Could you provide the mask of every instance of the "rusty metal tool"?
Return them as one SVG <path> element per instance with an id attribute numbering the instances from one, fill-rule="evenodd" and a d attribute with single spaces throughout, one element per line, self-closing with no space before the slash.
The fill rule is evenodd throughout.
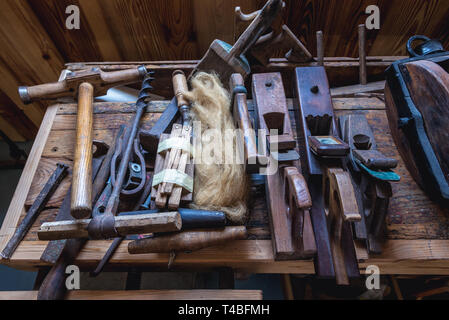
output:
<path id="1" fill-rule="evenodd" d="M 0 255 L 4 259 L 10 259 L 12 255 L 18 246 L 32 226 L 43 209 L 62 181 L 66 177 L 68 170 L 68 166 L 59 162 L 56 169 L 47 182 L 28 211 L 25 217 L 20 224 L 12 237 Z"/>
<path id="2" fill-rule="evenodd" d="M 124 85 L 136 82 L 140 80 L 146 72 L 145 66 L 133 69 L 110 72 L 104 72 L 98 68 L 76 72 L 71 72 L 66 75 L 66 78 L 58 82 L 30 87 L 19 87 L 19 94 L 24 103 L 28 103 L 39 100 L 52 100 L 63 97 L 78 97 L 78 111 L 76 129 L 76 139 L 72 179 L 71 212 L 72 216 L 77 219 L 81 219 L 90 217 L 92 209 L 92 157 L 93 123 L 93 100 L 95 95 L 101 95 L 107 92 L 109 88 L 120 85 Z"/>

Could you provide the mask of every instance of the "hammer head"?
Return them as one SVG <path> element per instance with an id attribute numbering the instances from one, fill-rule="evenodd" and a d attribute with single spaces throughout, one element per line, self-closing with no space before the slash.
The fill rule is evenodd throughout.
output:
<path id="1" fill-rule="evenodd" d="M 215 72 L 219 77 L 225 87 L 229 87 L 229 80 L 233 73 L 240 73 L 245 78 L 252 72 L 248 61 L 242 54 L 238 57 L 230 57 L 229 53 L 233 47 L 227 43 L 220 40 L 214 40 L 204 57 L 199 63 L 191 75 L 192 77 L 197 71 Z"/>

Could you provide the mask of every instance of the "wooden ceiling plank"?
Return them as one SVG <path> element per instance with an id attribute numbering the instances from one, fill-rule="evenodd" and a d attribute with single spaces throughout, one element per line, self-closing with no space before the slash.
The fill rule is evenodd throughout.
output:
<path id="1" fill-rule="evenodd" d="M 98 0 L 78 0 L 80 8 L 84 15 L 96 40 L 97 45 L 100 51 L 102 56 L 105 61 L 121 61 L 123 60 L 122 56 L 115 43 L 114 36 L 110 28 L 112 21 L 108 21 L 105 15 L 105 13 L 102 7 L 102 2 Z"/>
<path id="2" fill-rule="evenodd" d="M 22 109 L 23 105 L 18 95 L 17 90 L 18 86 L 25 85 L 32 85 L 55 81 L 58 79 L 58 74 L 64 65 L 64 61 L 48 35 L 42 27 L 37 18 L 28 4 L 25 0 L 3 0 L 0 5 L 0 78 L 1 76 L 0 88 L 18 107 Z M 37 126 L 39 125 L 42 120 L 44 112 L 36 103 L 23 109 L 27 117 Z"/>

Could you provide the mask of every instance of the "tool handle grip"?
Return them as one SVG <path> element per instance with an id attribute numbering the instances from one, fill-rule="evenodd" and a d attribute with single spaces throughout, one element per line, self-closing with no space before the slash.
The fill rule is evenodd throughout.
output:
<path id="1" fill-rule="evenodd" d="M 92 85 L 88 83 L 82 83 L 79 88 L 79 94 L 78 111 L 76 133 L 76 140 L 74 162 L 72 182 L 71 201 L 71 215 L 76 219 L 84 219 L 90 217 L 92 210 L 92 164 L 93 148 L 92 144 L 93 136 L 93 99 L 94 89 Z"/>
<path id="2" fill-rule="evenodd" d="M 19 96 L 25 104 L 40 100 L 52 100 L 64 97 L 75 97 L 78 93 L 78 88 L 82 83 L 87 82 L 91 83 L 94 87 L 95 95 L 106 94 L 107 90 L 112 87 L 130 84 L 141 80 L 145 76 L 146 70 L 144 66 L 136 68 L 107 72 L 97 69 L 82 71 L 68 73 L 65 79 L 61 81 L 52 83 L 44 84 L 28 87 L 23 86 L 19 88 Z"/>
<path id="3" fill-rule="evenodd" d="M 136 68 L 115 71 L 111 71 L 107 72 L 103 71 L 100 71 L 101 82 L 102 86 L 108 89 L 112 87 L 129 84 L 137 82 L 142 80 L 147 72 L 146 68 L 144 66 L 140 66 Z"/>
<path id="4" fill-rule="evenodd" d="M 270 27 L 277 15 L 280 11 L 283 4 L 283 0 L 269 0 L 261 10 L 260 12 L 250 25 L 244 32 L 237 41 L 232 48 L 229 54 L 229 61 L 233 58 L 241 55 L 246 53 L 265 31 Z"/>
<path id="5" fill-rule="evenodd" d="M 63 300 L 67 290 L 66 285 L 66 269 L 68 265 L 65 261 L 60 259 L 51 269 L 45 278 L 39 289 L 38 293 L 37 300 Z"/>
<path id="6" fill-rule="evenodd" d="M 288 189 L 291 193 L 295 200 L 295 204 L 298 209 L 310 209 L 312 206 L 312 201 L 305 178 L 303 176 L 296 167 L 289 167 L 284 169 L 286 181 L 289 187 Z"/>
<path id="7" fill-rule="evenodd" d="M 129 253 L 133 254 L 156 253 L 164 253 L 190 251 L 195 251 L 203 248 L 225 244 L 233 240 L 243 240 L 247 238 L 247 232 L 245 226 L 239 227 L 227 227 L 223 229 L 184 232 L 159 236 L 153 238 L 137 240 L 129 243 L 128 248 Z"/>
<path id="8" fill-rule="evenodd" d="M 258 157 L 256 137 L 252 124 L 248 110 L 247 101 L 247 97 L 245 93 L 237 93 L 237 88 L 244 88 L 244 82 L 243 78 L 240 74 L 236 73 L 231 76 L 230 81 L 230 88 L 234 90 L 233 99 L 234 103 L 233 108 L 233 113 L 234 121 L 243 132 L 244 136 L 244 140 L 245 162 L 249 164 L 257 165 L 258 161 Z"/>
<path id="9" fill-rule="evenodd" d="M 185 99 L 183 93 L 188 91 L 187 79 L 183 71 L 179 70 L 173 71 L 173 75 L 172 80 L 174 92 L 177 99 L 177 105 L 179 109 L 183 106 L 189 106 L 190 103 Z"/>
<path id="10" fill-rule="evenodd" d="M 70 92 L 66 85 L 66 81 L 57 82 L 44 84 L 28 87 L 22 86 L 18 88 L 20 98 L 24 104 L 29 104 L 35 101 L 44 100 L 52 100 L 63 97 L 68 96 L 68 95 L 72 97 L 73 93 L 67 94 Z"/>

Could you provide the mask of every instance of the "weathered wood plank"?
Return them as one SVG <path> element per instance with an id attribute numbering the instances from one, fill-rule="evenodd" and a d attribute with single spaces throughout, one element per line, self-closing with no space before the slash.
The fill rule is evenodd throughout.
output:
<path id="1" fill-rule="evenodd" d="M 70 291 L 65 299 L 70 300 L 262 300 L 262 291 L 258 290 L 144 290 L 132 291 L 128 290 L 118 291 L 100 291 Z M 7 292 L 0 292 L 0 300 L 37 300 L 38 291 L 9 291 Z"/>
<path id="2" fill-rule="evenodd" d="M 274 261 L 271 240 L 246 240 L 244 241 L 235 241 L 223 246 L 206 248 L 196 252 L 178 254 L 173 264 L 173 268 L 208 268 L 226 265 L 232 267 L 238 271 L 254 273 L 307 274 L 314 274 L 313 262 L 309 260 L 305 261 Z M 369 265 L 377 265 L 383 275 L 391 274 L 400 275 L 420 275 L 424 274 L 435 275 L 449 275 L 449 240 L 390 240 L 385 243 L 382 255 L 366 260 L 365 256 L 361 257 L 360 247 L 356 247 L 360 267 L 362 271 Z M 169 254 L 156 254 L 130 255 L 127 251 L 128 241 L 124 241 L 120 246 L 110 261 L 110 266 L 118 269 L 130 266 L 143 268 L 166 267 L 169 259 Z M 45 265 L 39 259 L 48 242 L 42 241 L 24 241 L 19 247 L 8 264 L 20 269 L 31 270 Z M 78 257 L 75 264 L 81 268 L 91 268 L 98 263 L 112 241 L 89 241 Z"/>

